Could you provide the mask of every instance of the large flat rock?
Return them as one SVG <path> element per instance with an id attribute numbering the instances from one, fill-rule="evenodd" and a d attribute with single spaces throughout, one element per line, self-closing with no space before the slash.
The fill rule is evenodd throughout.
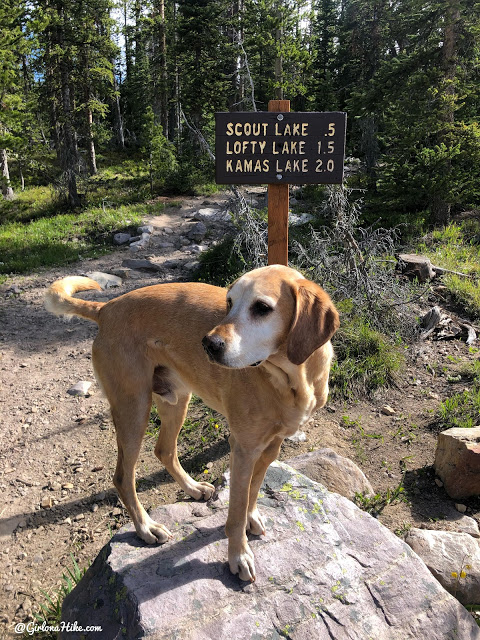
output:
<path id="1" fill-rule="evenodd" d="M 64 632 L 60 637 L 75 640 L 82 638 L 149 638 L 175 640 L 254 640 L 289 638 L 296 640 L 350 639 L 399 640 L 426 638 L 430 640 L 463 640 L 480 638 L 480 630 L 470 615 L 457 600 L 445 591 L 416 554 L 396 536 L 348 500 L 327 490 L 284 464 L 276 463 L 269 468 L 259 502 L 267 527 L 267 536 L 260 538 L 253 537 L 250 543 L 256 559 L 257 581 L 253 584 L 244 583 L 230 573 L 227 563 L 227 543 L 224 532 L 228 500 L 228 487 L 221 489 L 217 500 L 206 503 L 184 502 L 154 510 L 154 517 L 174 532 L 173 541 L 161 546 L 148 546 L 137 538 L 131 525 L 121 529 L 104 548 L 80 583 L 64 601 L 62 620 L 78 626 L 100 625 L 104 631 L 97 633 Z"/>

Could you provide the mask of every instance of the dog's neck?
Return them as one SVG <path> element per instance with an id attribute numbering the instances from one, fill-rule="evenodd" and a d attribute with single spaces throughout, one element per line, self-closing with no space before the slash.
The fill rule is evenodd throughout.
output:
<path id="1" fill-rule="evenodd" d="M 277 389 L 284 399 L 289 398 L 289 405 L 304 410 L 308 410 L 309 406 L 315 403 L 315 396 L 314 381 L 308 379 L 308 370 L 305 364 L 299 365 L 294 365 L 287 357 L 285 353 L 279 351 L 261 364 L 268 374 L 271 384 Z"/>

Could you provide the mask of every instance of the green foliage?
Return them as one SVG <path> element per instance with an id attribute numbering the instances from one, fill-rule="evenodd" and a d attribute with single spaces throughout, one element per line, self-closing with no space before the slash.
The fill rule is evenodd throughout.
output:
<path id="1" fill-rule="evenodd" d="M 465 274 L 467 277 L 448 273 L 443 276 L 443 282 L 456 302 L 462 306 L 467 314 L 476 320 L 480 318 L 480 223 L 476 216 L 458 223 L 453 223 L 435 230 L 427 236 L 417 245 L 417 250 L 430 258 L 433 264 L 440 267 Z"/>
<path id="2" fill-rule="evenodd" d="M 337 358 L 332 365 L 330 380 L 331 394 L 338 397 L 350 398 L 363 394 L 369 395 L 379 388 L 392 385 L 396 375 L 404 364 L 404 357 L 399 346 L 394 345 L 383 335 L 370 327 L 367 320 L 361 316 L 346 318 L 342 316 L 342 324 L 334 338 L 334 346 Z"/>
<path id="3" fill-rule="evenodd" d="M 462 392 L 454 394 L 441 403 L 436 415 L 436 423 L 439 428 L 444 429 L 448 429 L 453 427 L 468 428 L 480 425 L 480 360 L 477 358 L 466 362 L 464 361 L 454 367 L 455 376 L 451 377 L 460 381 L 464 381 L 472 386 L 470 389 L 464 389 Z"/>
<path id="4" fill-rule="evenodd" d="M 121 207 L 115 210 L 92 209 L 76 214 L 60 214 L 52 217 L 42 218 L 26 224 L 12 222 L 0 226 L 0 273 L 25 273 L 41 267 L 65 264 L 87 257 L 95 256 L 113 250 L 112 237 L 115 232 L 129 228 L 141 222 L 141 213 L 126 207 Z"/>
<path id="5" fill-rule="evenodd" d="M 142 199 L 142 191 L 146 187 L 147 176 L 137 161 L 122 161 L 122 157 L 112 154 L 108 157 L 109 165 L 101 168 L 99 174 L 88 182 L 89 190 L 85 208 L 77 213 L 70 212 L 59 204 L 52 190 L 45 187 L 28 188 L 12 201 L 0 201 L 0 275 L 13 272 L 24 273 L 40 267 L 71 263 L 83 257 L 94 256 L 110 251 L 113 247 L 113 235 L 116 231 L 133 229 L 155 205 L 138 204 L 135 200 Z M 102 158 L 100 164 L 106 163 L 107 159 Z"/>
<path id="6" fill-rule="evenodd" d="M 210 158 L 205 154 L 199 154 L 197 145 L 191 140 L 186 140 L 182 147 L 182 151 L 178 158 L 177 167 L 169 176 L 165 189 L 166 193 L 192 195 L 210 195 L 218 191 L 218 187 L 215 182 L 214 165 Z"/>
<path id="7" fill-rule="evenodd" d="M 50 595 L 44 591 L 41 592 L 45 598 L 45 603 L 40 604 L 40 611 L 34 615 L 37 622 L 41 626 L 43 622 L 47 627 L 59 627 L 61 620 L 61 615 L 63 600 L 73 589 L 79 582 L 85 573 L 87 568 L 80 569 L 73 555 L 70 554 L 73 566 L 73 569 L 67 567 L 66 572 L 62 573 L 61 580 L 61 585 L 55 594 Z M 45 638 L 57 636 L 53 634 L 49 634 L 46 636 L 35 636 Z"/>
<path id="8" fill-rule="evenodd" d="M 454 395 L 442 402 L 438 414 L 438 424 L 443 429 L 448 429 L 453 427 L 468 428 L 477 426 L 480 422 L 480 384 L 477 383 L 472 390 L 466 390 L 461 393 Z"/>
<path id="9" fill-rule="evenodd" d="M 406 501 L 404 493 L 404 488 L 401 482 L 398 486 L 392 489 L 388 488 L 384 494 L 377 493 L 373 496 L 367 496 L 360 493 L 356 493 L 354 499 L 355 504 L 363 510 L 376 517 L 384 510 L 386 506 L 402 501 Z"/>
<path id="10" fill-rule="evenodd" d="M 163 127 L 159 124 L 155 122 L 155 118 L 152 107 L 148 106 L 145 115 L 145 122 L 143 130 L 144 148 L 143 150 L 147 157 L 152 194 L 154 190 L 154 183 L 158 186 L 163 186 L 177 166 L 175 146 L 163 135 Z"/>
<path id="11" fill-rule="evenodd" d="M 227 236 L 227 238 L 200 255 L 200 265 L 197 275 L 198 280 L 221 286 L 227 286 L 245 271 L 245 263 L 241 258 L 235 248 L 233 238 Z"/>

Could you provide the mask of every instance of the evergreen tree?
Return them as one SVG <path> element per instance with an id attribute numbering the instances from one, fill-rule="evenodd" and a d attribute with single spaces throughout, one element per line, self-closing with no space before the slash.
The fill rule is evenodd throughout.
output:
<path id="1" fill-rule="evenodd" d="M 75 2 L 68 0 L 37 0 L 35 6 L 33 28 L 37 34 L 41 51 L 39 58 L 40 70 L 44 71 L 44 90 L 49 103 L 53 139 L 59 165 L 62 171 L 62 180 L 66 193 L 66 200 L 70 206 L 75 207 L 81 205 L 81 198 L 77 189 L 77 179 L 80 169 L 80 161 L 78 149 L 78 138 L 75 119 L 74 90 L 74 64 L 78 51 L 78 43 L 76 39 L 76 25 L 73 18 Z"/>
<path id="2" fill-rule="evenodd" d="M 22 113 L 24 109 L 23 99 L 21 94 L 20 75 L 21 56 L 26 51 L 26 43 L 21 21 L 25 10 L 24 4 L 13 0 L 6 0 L 0 6 L 0 180 L 2 196 L 6 199 L 12 199 L 14 194 L 10 179 L 10 174 L 8 160 L 8 153 L 13 151 L 19 143 L 22 117 Z"/>
<path id="3" fill-rule="evenodd" d="M 308 3 L 303 1 L 297 2 L 290 0 L 246 0 L 244 19 L 244 45 L 260 109 L 265 111 L 269 100 L 282 95 L 291 101 L 293 110 L 304 110 L 308 101 L 307 92 L 312 65 L 310 25 L 308 11 Z"/>
<path id="4" fill-rule="evenodd" d="M 309 106 L 314 109 L 321 111 L 332 111 L 337 109 L 338 95 L 338 78 L 336 66 L 340 8 L 337 0 L 317 0 L 313 6 L 311 51 L 312 55 L 311 77 L 309 83 L 309 91 L 310 95 Z"/>
<path id="5" fill-rule="evenodd" d="M 236 62 L 236 52 L 232 44 L 230 36 L 231 0 L 184 0 L 179 4 L 176 53 L 180 76 L 180 97 L 183 110 L 196 126 L 202 128 L 207 127 L 212 128 L 214 111 L 226 111 L 233 95 L 231 79 Z"/>
<path id="6" fill-rule="evenodd" d="M 469 204 L 478 201 L 478 189 L 480 150 L 480 132 L 476 116 L 479 96 L 478 76 L 480 13 L 480 5 L 470 0 L 426 4 L 413 0 L 408 8 L 404 5 L 401 13 L 393 16 L 400 29 L 395 54 L 383 60 L 379 71 L 364 94 L 364 106 L 382 114 L 382 161 L 378 176 L 379 196 L 405 212 L 427 210 L 434 223 L 448 222 L 452 206 Z"/>
<path id="7" fill-rule="evenodd" d="M 76 111 L 82 114 L 81 121 L 78 128 L 83 134 L 79 142 L 86 147 L 89 172 L 93 175 L 97 172 L 95 148 L 95 138 L 100 132 L 100 125 L 106 116 L 113 97 L 113 76 L 112 61 L 117 51 L 111 36 L 111 30 L 112 22 L 110 16 L 112 5 L 111 0 L 78 0 L 72 6 L 72 20 L 75 25 L 76 53 L 74 62 L 75 68 L 75 94 Z M 98 121 L 98 126 L 94 122 L 94 115 Z"/>

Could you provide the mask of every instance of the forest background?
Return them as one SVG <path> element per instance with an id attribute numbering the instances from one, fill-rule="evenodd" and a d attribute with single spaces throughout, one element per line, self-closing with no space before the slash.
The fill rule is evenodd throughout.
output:
<path id="1" fill-rule="evenodd" d="M 267 110 L 268 100 L 283 95 L 295 111 L 346 111 L 348 115 L 347 155 L 361 159 L 363 170 L 351 179 L 349 186 L 365 189 L 366 212 L 373 218 L 397 223 L 407 217 L 410 224 L 445 223 L 455 211 L 476 206 L 480 195 L 480 130 L 477 122 L 480 96 L 480 3 L 470 0 L 374 0 L 299 0 L 151 0 L 4 0 L 0 7 L 0 156 L 3 195 L 7 200 L 26 187 L 54 184 L 58 192 L 56 206 L 82 208 L 89 186 L 88 177 L 97 174 L 100 165 L 113 164 L 113 151 L 146 167 L 151 191 L 187 192 L 213 181 L 212 160 L 199 145 L 199 132 L 212 147 L 215 111 Z M 1 209 L 2 223 L 19 216 L 17 207 Z M 22 216 L 27 223 L 32 210 Z"/>

